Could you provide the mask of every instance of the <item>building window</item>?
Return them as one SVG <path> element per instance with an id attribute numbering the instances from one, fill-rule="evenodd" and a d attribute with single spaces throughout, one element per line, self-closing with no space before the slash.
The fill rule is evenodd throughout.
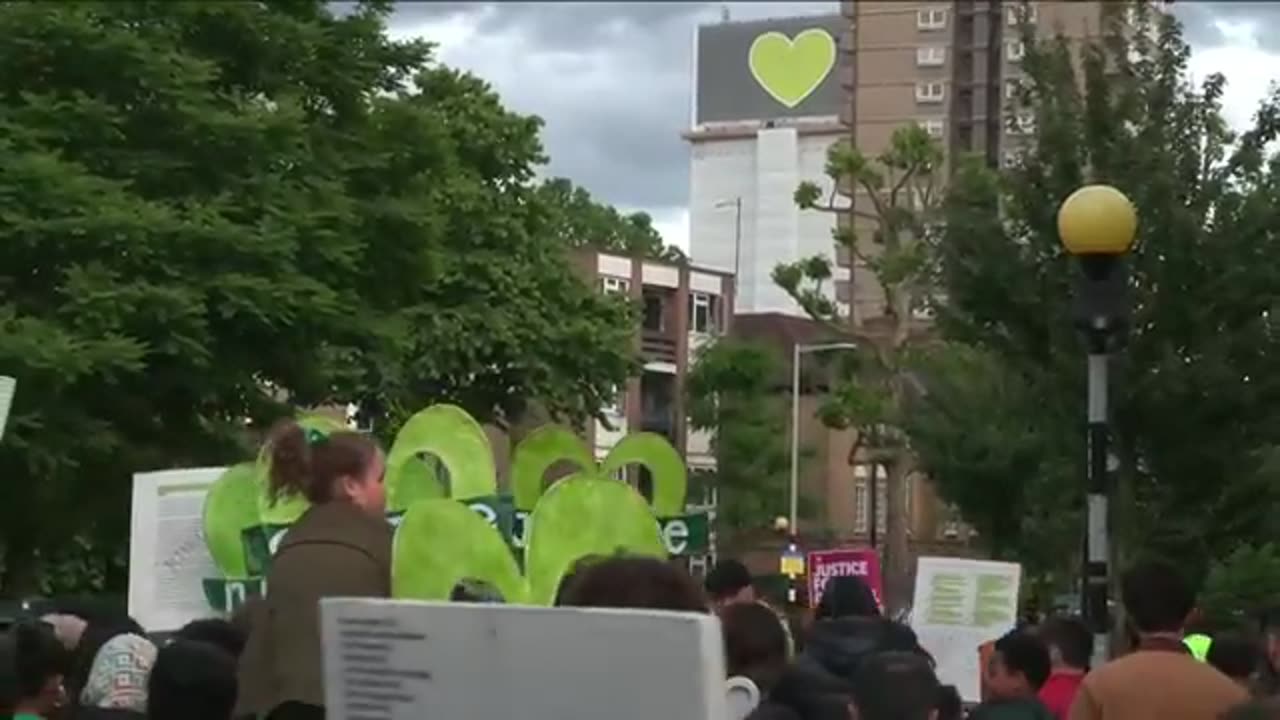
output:
<path id="1" fill-rule="evenodd" d="M 941 46 L 925 46 L 917 48 L 916 54 L 916 59 L 918 67 L 937 67 L 945 64 L 945 48 Z"/>
<path id="2" fill-rule="evenodd" d="M 945 120 L 937 118 L 923 120 L 922 127 L 927 131 L 930 136 L 934 138 L 942 138 L 945 133 Z"/>
<path id="3" fill-rule="evenodd" d="M 1017 99 L 1021 90 L 1021 83 L 1015 79 L 1010 79 L 1005 81 L 1004 86 L 1004 98 L 1008 101 L 1013 101 Z"/>
<path id="4" fill-rule="evenodd" d="M 945 29 L 947 16 L 945 8 L 932 8 L 917 10 L 917 27 L 921 30 L 938 30 Z"/>
<path id="5" fill-rule="evenodd" d="M 916 84 L 915 91 L 917 101 L 924 103 L 941 103 L 945 98 L 945 86 L 944 82 L 935 81 L 931 82 L 921 82 Z"/>
<path id="6" fill-rule="evenodd" d="M 855 532 L 866 534 L 869 530 L 869 522 L 871 509 L 869 499 L 870 477 L 871 464 L 867 463 L 860 463 L 854 466 L 855 485 L 854 489 L 855 515 Z M 886 531 L 888 511 L 886 468 L 882 465 L 877 469 L 876 480 L 876 531 L 882 534 Z"/>
<path id="7" fill-rule="evenodd" d="M 936 82 L 925 82 L 917 83 L 916 88 L 916 97 L 919 102 L 929 102 L 927 103 L 942 102 L 945 98 L 945 87 L 944 83 L 935 81 Z"/>
<path id="8" fill-rule="evenodd" d="M 1033 4 L 1026 2 L 1018 5 L 1014 5 L 1007 7 L 1006 12 L 1007 24 L 1011 27 L 1017 27 L 1024 21 L 1029 24 L 1035 24 L 1038 18 L 1037 7 Z"/>
<path id="9" fill-rule="evenodd" d="M 1012 128 L 1014 132 L 1022 134 L 1033 134 L 1036 129 L 1036 120 L 1034 112 L 1030 111 L 1020 111 L 1013 116 Z"/>
<path id="10" fill-rule="evenodd" d="M 709 334 L 714 334 L 720 328 L 719 317 L 720 304 L 718 296 L 705 293 L 694 292 L 689 294 L 689 332 Z"/>
<path id="11" fill-rule="evenodd" d="M 661 297 L 653 294 L 646 294 L 643 298 L 644 307 L 643 314 L 643 329 L 648 331 L 661 332 L 665 330 L 665 310 L 664 303 Z"/>
<path id="12" fill-rule="evenodd" d="M 608 276 L 601 277 L 603 291 L 606 293 L 613 293 L 625 295 L 628 294 L 630 285 L 629 280 L 623 278 Z"/>
<path id="13" fill-rule="evenodd" d="M 847 279 L 839 279 L 834 282 L 836 300 L 838 303 L 847 304 L 851 303 L 853 299 L 852 286 L 851 281 Z"/>
<path id="14" fill-rule="evenodd" d="M 1006 42 L 1006 58 L 1011 62 L 1018 62 L 1022 60 L 1025 54 L 1025 44 L 1020 40 Z"/>

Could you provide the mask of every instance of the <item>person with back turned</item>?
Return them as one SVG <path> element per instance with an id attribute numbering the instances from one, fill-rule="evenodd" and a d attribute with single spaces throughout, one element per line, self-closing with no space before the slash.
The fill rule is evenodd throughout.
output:
<path id="1" fill-rule="evenodd" d="M 384 456 L 375 442 L 364 434 L 343 431 L 322 436 L 289 420 L 274 429 L 270 438 L 270 491 L 274 500 L 301 494 L 312 505 L 285 534 L 267 572 L 267 597 L 254 609 L 248 641 L 239 664 L 239 696 L 235 716 L 265 716 L 269 720 L 324 718 L 319 600 L 329 597 L 389 597 L 392 529 L 385 519 Z"/>
<path id="2" fill-rule="evenodd" d="M 1051 663 L 1050 675 L 1039 691 L 1038 697 L 1056 720 L 1067 720 L 1070 708 L 1088 670 L 1093 650 L 1093 637 L 1088 628 L 1081 620 L 1071 617 L 1056 617 L 1045 621 L 1037 631 L 1048 650 Z"/>
<path id="3" fill-rule="evenodd" d="M 1246 691 L 1213 667 L 1194 659 L 1182 641 L 1184 624 L 1194 606 L 1194 594 L 1175 568 L 1159 562 L 1139 564 L 1123 576 L 1121 592 L 1124 608 L 1138 638 L 1138 650 L 1091 671 L 1081 683 L 1069 715 L 1071 720 L 1199 720 L 1216 717 L 1249 698 Z"/>

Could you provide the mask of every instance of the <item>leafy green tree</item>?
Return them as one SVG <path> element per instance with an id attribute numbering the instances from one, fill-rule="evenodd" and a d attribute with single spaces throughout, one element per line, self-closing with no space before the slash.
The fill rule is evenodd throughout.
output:
<path id="1" fill-rule="evenodd" d="M 1019 109 L 1034 116 L 1037 130 L 1015 167 L 999 175 L 975 162 L 964 165 L 952 181 L 939 250 L 941 284 L 948 300 L 939 310 L 939 326 L 947 337 L 996 356 L 1004 372 L 1033 390 L 1036 405 L 1025 413 L 1025 422 L 1054 434 L 1081 435 L 1084 415 L 1084 348 L 1072 324 L 1070 305 L 1075 264 L 1061 249 L 1056 229 L 1057 206 L 1077 187 L 1094 181 L 1112 184 L 1132 198 L 1139 215 L 1139 237 L 1128 260 L 1133 314 L 1127 343 L 1115 360 L 1112 389 L 1118 485 L 1111 524 L 1123 559 L 1139 551 L 1172 557 L 1196 575 L 1240 544 L 1275 537 L 1280 486 L 1266 460 L 1280 430 L 1280 378 L 1271 370 L 1280 358 L 1280 336 L 1274 325 L 1280 287 L 1276 202 L 1280 160 L 1268 147 L 1280 131 L 1280 98 L 1273 95 L 1259 108 L 1253 127 L 1237 137 L 1228 129 L 1220 108 L 1224 79 L 1216 74 L 1194 86 L 1187 68 L 1189 50 L 1173 17 L 1153 12 L 1146 3 L 1114 3 L 1103 40 L 1080 48 L 1060 37 L 1028 44 Z M 1072 492 L 1045 496 L 1043 513 L 1070 513 L 1082 502 L 1084 446 L 1078 443 L 1048 443 L 1042 461 Z M 977 396 L 956 430 L 959 435 L 988 420 L 988 407 Z M 980 490 L 960 487 L 980 476 L 938 478 L 953 498 L 980 498 Z M 967 515 L 980 512 L 975 499 L 962 508 Z"/>
<path id="2" fill-rule="evenodd" d="M 1228 555 L 1215 559 L 1211 562 L 1204 589 L 1199 598 L 1199 604 L 1207 621 L 1214 627 L 1231 627 L 1252 630 L 1261 613 L 1273 610 L 1280 600 L 1280 548 L 1270 541 L 1255 545 L 1242 545 Z"/>
<path id="3" fill-rule="evenodd" d="M 533 403 L 573 422 L 591 417 L 633 368 L 630 308 L 577 280 L 562 229 L 580 212 L 605 229 L 617 216 L 584 200 L 568 208 L 550 202 L 532 181 L 542 157 L 538 119 L 508 112 L 485 82 L 437 64 L 425 42 L 393 42 L 384 33 L 390 2 L 367 2 L 339 18 L 320 0 L 284 3 L 5 3 L 0 8 L 0 237 L 0 371 L 18 377 L 19 389 L 0 454 L 0 531 L 5 591 L 25 593 L 40 585 L 41 563 L 88 544 L 114 574 L 92 582 L 120 586 L 118 552 L 127 527 L 129 475 L 144 469 L 226 463 L 244 455 L 247 432 L 295 406 L 354 401 L 381 428 L 430 402 L 453 401 L 483 420 L 512 421 Z M 637 232 L 632 220 L 618 234 Z"/>
<path id="4" fill-rule="evenodd" d="M 716 531 L 729 538 L 770 527 L 787 495 L 790 467 L 786 412 L 786 395 L 777 391 L 777 380 L 783 372 L 782 362 L 768 347 L 723 337 L 701 350 L 686 382 L 689 418 L 694 429 L 713 432 L 712 445 L 718 464 L 709 482 L 718 490 Z"/>
<path id="5" fill-rule="evenodd" d="M 907 479 L 913 471 L 913 459 L 903 425 L 907 405 L 916 385 L 908 358 L 924 336 L 914 314 L 931 303 L 931 236 L 942 196 L 944 156 L 939 144 L 917 123 L 896 129 L 886 150 L 871 158 L 847 142 L 836 143 L 829 151 L 826 172 L 833 189 L 825 198 L 817 183 L 803 182 L 794 195 L 799 207 L 838 214 L 847 217 L 833 233 L 838 244 L 848 250 L 856 262 L 868 269 L 884 299 L 882 311 L 862 318 L 856 306 L 850 316 L 842 316 L 824 286 L 834 276 L 829 258 L 820 255 L 775 268 L 774 279 L 813 317 L 858 343 L 857 362 L 848 364 L 833 388 L 823 414 L 825 422 L 834 427 L 856 429 L 858 438 L 849 461 L 874 463 L 886 469 L 886 535 L 885 572 L 888 601 L 894 608 L 906 604 L 911 572 L 907 528 Z"/>
<path id="6" fill-rule="evenodd" d="M 1063 559 L 1075 557 L 1080 545 L 1080 515 L 1073 506 L 1078 483 L 1071 451 L 1083 451 L 1074 434 L 1079 425 L 1076 418 L 1054 417 L 1040 402 L 1041 393 L 1023 377 L 1008 371 L 999 357 L 988 351 L 955 343 L 940 343 L 916 353 L 911 365 L 926 392 L 911 396 L 903 426 L 917 460 L 942 498 L 959 509 L 964 520 L 978 532 L 978 543 L 995 558 L 1021 562 L 1032 581 L 1045 581 L 1064 570 Z"/>
<path id="7" fill-rule="evenodd" d="M 652 219 L 647 213 L 639 212 L 624 215 L 611 206 L 598 204 L 584 188 L 574 186 L 568 179 L 554 178 L 543 183 L 538 189 L 540 199 L 555 213 L 556 233 L 561 240 L 574 247 L 590 247 L 602 251 L 643 257 L 671 262 L 686 262 L 687 258 L 679 248 L 665 245 L 660 234 L 653 226 Z"/>

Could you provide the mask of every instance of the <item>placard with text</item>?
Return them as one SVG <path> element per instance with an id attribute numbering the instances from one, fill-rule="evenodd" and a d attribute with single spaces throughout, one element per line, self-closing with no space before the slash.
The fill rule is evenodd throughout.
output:
<path id="1" fill-rule="evenodd" d="M 722 720 L 727 716 L 722 639 L 718 621 L 709 614 L 613 609 L 562 608 L 362 599 L 325 599 L 321 605 L 326 705 L 329 720 L 469 720 L 509 718 L 523 720 L 651 720 L 668 717 L 683 720 Z"/>
<path id="2" fill-rule="evenodd" d="M 881 571 L 878 553 L 872 549 L 860 549 L 846 548 L 810 552 L 808 563 L 808 589 L 810 605 L 816 607 L 828 583 L 833 579 L 839 577 L 859 577 L 870 587 L 878 604 L 883 608 L 883 601 Z"/>

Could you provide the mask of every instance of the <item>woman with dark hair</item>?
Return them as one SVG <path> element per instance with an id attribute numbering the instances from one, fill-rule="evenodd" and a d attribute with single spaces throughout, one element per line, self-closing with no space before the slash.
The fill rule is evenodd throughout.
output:
<path id="1" fill-rule="evenodd" d="M 782 619 L 770 608 L 760 603 L 730 603 L 721 607 L 720 616 L 724 644 L 727 676 L 731 684 L 729 698 L 731 706 L 730 718 L 745 718 L 762 699 L 768 696 L 786 668 L 789 660 L 789 638 Z M 732 688 L 745 686 L 749 689 L 745 692 L 734 692 Z"/>
<path id="2" fill-rule="evenodd" d="M 290 420 L 275 427 L 268 441 L 270 464 L 269 491 L 274 499 L 301 495 L 311 506 L 286 533 L 270 564 L 266 598 L 251 611 L 249 638 L 239 665 L 240 695 L 235 715 L 264 715 L 270 720 L 324 718 L 319 603 L 325 597 L 387 597 L 390 593 L 392 529 L 385 519 L 384 457 L 378 445 L 364 434 L 343 431 L 325 435 L 307 430 Z"/>
<path id="3" fill-rule="evenodd" d="M 145 716 L 147 704 L 147 683 L 158 650 L 150 640 L 135 634 L 127 633 L 117 635 L 104 644 L 98 651 L 88 680 L 78 698 L 79 709 L 72 716 L 73 720 L 142 720 Z"/>
<path id="4" fill-rule="evenodd" d="M 68 671 L 64 681 L 72 714 L 79 710 L 81 697 L 102 647 L 115 638 L 122 635 L 145 635 L 144 629 L 134 619 L 123 613 L 108 611 L 87 611 L 83 617 L 86 623 L 70 649 Z M 64 646 L 69 640 L 63 635 Z M 56 633 L 59 625 L 54 624 Z"/>
<path id="5" fill-rule="evenodd" d="M 579 566 L 561 592 L 558 604 L 563 606 L 653 609 L 677 611 L 707 612 L 708 608 L 701 590 L 685 572 L 662 560 L 647 557 L 619 556 Z"/>

